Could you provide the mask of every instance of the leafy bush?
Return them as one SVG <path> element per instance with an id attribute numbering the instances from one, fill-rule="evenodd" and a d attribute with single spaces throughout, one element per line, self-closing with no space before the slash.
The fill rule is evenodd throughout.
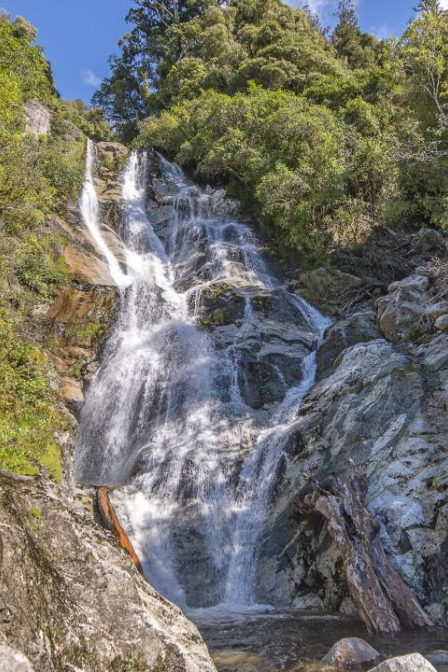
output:
<path id="1" fill-rule="evenodd" d="M 0 375 L 2 382 L 0 393 L 0 467 L 5 470 L 27 475 L 37 474 L 42 467 L 53 480 L 61 480 L 61 458 L 60 449 L 55 441 L 54 432 L 64 426 L 63 418 L 55 408 L 54 394 L 50 391 L 46 360 L 38 348 L 26 342 L 18 336 L 3 315 L 0 319 Z"/>

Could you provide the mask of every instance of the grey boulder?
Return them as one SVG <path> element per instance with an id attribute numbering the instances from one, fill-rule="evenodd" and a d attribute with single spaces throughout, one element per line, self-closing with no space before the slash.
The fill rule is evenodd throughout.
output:
<path id="1" fill-rule="evenodd" d="M 436 671 L 432 664 L 420 654 L 414 653 L 412 654 L 389 659 L 385 661 L 373 669 L 371 672 L 436 672 Z"/>

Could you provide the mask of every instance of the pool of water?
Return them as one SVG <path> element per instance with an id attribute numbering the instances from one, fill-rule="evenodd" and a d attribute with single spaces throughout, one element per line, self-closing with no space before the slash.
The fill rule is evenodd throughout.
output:
<path id="1" fill-rule="evenodd" d="M 337 641 L 345 637 L 361 637 L 372 645 L 385 657 L 389 657 L 418 651 L 423 655 L 438 649 L 448 649 L 448 631 L 440 630 L 430 634 L 418 632 L 387 636 L 369 635 L 361 622 L 340 616 L 324 615 L 314 615 L 309 613 L 261 608 L 256 608 L 244 611 L 230 608 L 204 609 L 188 614 L 200 630 L 208 646 L 219 672 L 298 672 L 303 669 L 311 669 L 307 665 L 320 660 Z M 438 672 L 448 672 L 448 666 L 438 667 Z"/>

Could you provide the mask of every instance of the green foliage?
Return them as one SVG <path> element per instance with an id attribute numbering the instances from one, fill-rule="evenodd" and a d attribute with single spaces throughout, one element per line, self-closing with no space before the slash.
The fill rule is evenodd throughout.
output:
<path id="1" fill-rule="evenodd" d="M 26 475 L 37 474 L 42 467 L 53 480 L 61 480 L 61 459 L 60 450 L 55 441 L 54 432 L 65 425 L 54 404 L 53 394 L 49 387 L 46 361 L 39 349 L 20 338 L 4 314 L 0 318 L 0 375 L 2 382 L 0 393 L 0 465 L 2 469 Z"/>
<path id="2" fill-rule="evenodd" d="M 289 8 L 278 0 L 235 0 L 224 6 L 208 3 L 156 30 L 146 14 L 147 3 L 137 2 L 140 10 L 129 15 L 136 28 L 126 39 L 123 53 L 133 65 L 141 61 L 149 42 L 158 59 L 145 95 L 140 97 L 142 118 L 145 108 L 150 114 L 139 126 L 138 145 L 166 152 L 203 180 L 225 182 L 230 193 L 241 199 L 245 209 L 259 221 L 282 253 L 299 253 L 308 264 L 321 262 L 329 249 L 365 242 L 374 223 L 417 226 L 428 223 L 448 230 L 447 204 L 448 194 L 448 13 L 441 10 L 438 0 L 424 0 L 402 39 L 383 42 L 361 32 L 352 0 L 340 0 L 337 25 L 329 39 L 310 12 Z M 109 103 L 119 116 L 110 87 Z"/>
<path id="3" fill-rule="evenodd" d="M 56 93 L 50 66 L 44 57 L 41 48 L 33 44 L 37 36 L 37 31 L 26 20 L 21 17 L 12 22 L 8 14 L 0 10 L 0 73 L 5 75 L 18 85 L 20 100 L 25 101 L 36 99 L 49 103 Z"/>
<path id="4" fill-rule="evenodd" d="M 340 0 L 337 15 L 339 20 L 332 36 L 332 42 L 335 47 L 337 53 L 341 58 L 345 59 L 351 68 L 364 68 L 374 65 L 376 58 L 375 49 L 378 42 L 372 35 L 361 33 L 353 0 Z"/>
<path id="5" fill-rule="evenodd" d="M 94 340 L 98 339 L 102 336 L 104 329 L 103 325 L 96 323 L 88 323 L 79 333 L 79 337 L 82 339 L 86 339 L 90 338 Z"/>
<path id="6" fill-rule="evenodd" d="M 43 240 L 39 241 L 34 236 L 30 236 L 25 242 L 19 263 L 16 265 L 15 270 L 17 276 L 22 285 L 36 294 L 41 298 L 48 298 L 52 295 L 54 286 L 64 286 L 69 280 L 68 267 L 63 257 L 59 256 L 55 251 L 50 237 L 46 236 Z"/>
<path id="7" fill-rule="evenodd" d="M 114 136 L 109 125 L 106 121 L 102 110 L 96 107 L 88 107 L 80 99 L 72 101 L 59 101 L 58 107 L 59 119 L 65 120 L 69 122 L 91 139 L 96 142 L 113 140 Z M 67 131 L 67 127 L 63 125 L 62 129 L 64 136 Z"/>
<path id="8" fill-rule="evenodd" d="M 33 341 L 35 316 L 32 312 L 36 305 L 50 300 L 69 280 L 68 268 L 60 253 L 61 236 L 54 233 L 54 215 L 64 216 L 69 206 L 76 203 L 83 180 L 85 152 L 84 131 L 97 138 L 109 139 L 111 134 L 100 111 L 87 108 L 80 102 L 63 103 L 55 91 L 50 67 L 39 47 L 35 45 L 36 30 L 21 17 L 12 22 L 6 13 L 0 13 L 0 380 L 0 468 L 18 473 L 32 475 L 42 470 L 55 480 L 61 479 L 61 453 L 54 434 L 66 426 L 58 407 L 58 397 L 50 387 L 50 370 L 46 356 Z M 45 105 L 52 115 L 51 134 L 39 137 L 26 131 L 25 103 L 36 100 Z"/>
<path id="9" fill-rule="evenodd" d="M 38 508 L 32 507 L 29 511 L 29 513 L 30 517 L 34 519 L 39 521 L 42 520 L 42 515 Z"/>

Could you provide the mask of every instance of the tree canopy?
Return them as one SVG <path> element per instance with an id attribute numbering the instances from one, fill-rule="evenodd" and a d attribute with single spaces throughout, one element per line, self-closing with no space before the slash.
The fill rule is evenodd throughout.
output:
<path id="1" fill-rule="evenodd" d="M 426 223 L 448 228 L 446 209 L 448 192 L 447 169 L 448 143 L 448 15 L 437 0 L 420 0 L 416 15 L 401 38 L 382 41 L 361 31 L 353 0 L 339 0 L 336 29 L 328 35 L 311 11 L 289 7 L 278 0 L 241 0 L 177 3 L 136 0 L 127 18 L 133 28 L 121 43 L 121 54 L 112 60 L 112 73 L 95 96 L 95 103 L 102 105 L 119 134 L 143 147 L 155 148 L 170 155 L 201 179 L 225 183 L 231 193 L 237 194 L 254 217 L 273 235 L 278 245 L 313 257 L 334 246 L 357 241 L 377 224 L 416 226 Z"/>

